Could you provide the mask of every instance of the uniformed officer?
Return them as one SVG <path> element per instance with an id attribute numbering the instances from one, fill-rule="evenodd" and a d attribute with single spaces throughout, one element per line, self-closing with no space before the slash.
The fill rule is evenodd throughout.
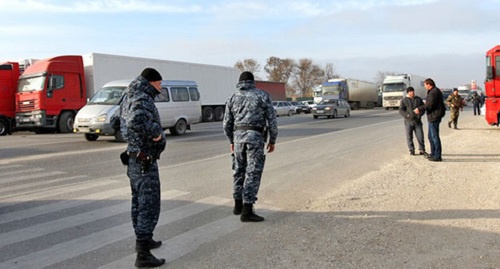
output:
<path id="1" fill-rule="evenodd" d="M 451 124 L 453 123 L 454 127 L 454 129 L 458 129 L 457 125 L 460 111 L 463 111 L 463 99 L 458 93 L 458 89 L 454 87 L 452 94 L 449 95 L 446 101 L 446 103 L 450 108 L 450 119 L 448 122 L 448 127 L 451 128 Z"/>
<path id="2" fill-rule="evenodd" d="M 259 222 L 265 219 L 253 212 L 253 204 L 256 202 L 259 189 L 266 156 L 264 150 L 267 134 L 269 134 L 269 142 L 266 148 L 269 153 L 274 152 L 278 131 L 275 112 L 269 94 L 255 87 L 254 77 L 251 72 L 246 71 L 241 73 L 237 86 L 237 90 L 228 100 L 226 104 L 223 126 L 224 132 L 228 138 L 230 143 L 230 149 L 233 155 L 233 196 L 235 203 L 233 211 L 235 215 L 241 214 L 240 219 L 243 222 Z"/>
<path id="3" fill-rule="evenodd" d="M 156 161 L 165 147 L 166 139 L 154 101 L 155 96 L 160 93 L 162 78 L 158 71 L 152 68 L 146 68 L 127 88 L 126 96 L 120 107 L 121 114 L 120 127 L 127 143 L 128 163 L 127 174 L 130 180 L 132 195 L 131 217 L 136 239 L 136 246 L 137 256 L 135 264 L 138 267 L 158 267 L 165 263 L 165 259 L 158 259 L 151 254 L 150 250 L 161 246 L 162 242 L 153 240 L 153 232 L 159 219 L 161 198 L 161 193 L 158 167 Z"/>

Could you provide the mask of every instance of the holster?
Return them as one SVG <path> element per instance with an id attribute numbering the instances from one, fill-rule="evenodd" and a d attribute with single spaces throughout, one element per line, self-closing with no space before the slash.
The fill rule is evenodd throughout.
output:
<path id="1" fill-rule="evenodd" d="M 129 160 L 129 156 L 127 152 L 128 151 L 125 151 L 120 154 L 120 159 L 123 165 L 128 165 Z"/>

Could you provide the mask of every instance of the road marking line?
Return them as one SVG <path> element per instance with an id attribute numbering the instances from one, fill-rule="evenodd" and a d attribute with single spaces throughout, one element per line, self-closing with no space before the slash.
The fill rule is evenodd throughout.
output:
<path id="1" fill-rule="evenodd" d="M 122 203 L 75 215 L 66 217 L 32 226 L 0 234 L 0 248 L 15 243 L 20 242 L 42 236 L 76 226 L 80 226 L 89 223 L 102 219 L 128 212 L 130 212 L 130 200 Z M 162 196 L 165 199 L 173 199 L 189 193 L 174 190 L 162 192 Z"/>
<path id="2" fill-rule="evenodd" d="M 12 268 L 35 269 L 44 268 L 49 266 L 78 256 L 130 237 L 133 231 L 130 223 L 120 225 L 85 236 L 51 246 L 45 249 L 22 256 L 0 263 L 0 268 Z M 163 226 L 192 216 L 228 203 L 232 200 L 218 197 L 208 197 L 183 206 L 162 212 L 160 216 L 159 224 Z"/>

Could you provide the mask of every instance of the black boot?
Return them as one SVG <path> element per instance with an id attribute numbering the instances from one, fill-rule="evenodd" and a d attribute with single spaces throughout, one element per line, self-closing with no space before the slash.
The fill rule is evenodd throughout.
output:
<path id="1" fill-rule="evenodd" d="M 243 200 L 235 199 L 235 203 L 233 211 L 234 216 L 235 215 L 240 215 L 242 213 L 243 207 Z"/>
<path id="2" fill-rule="evenodd" d="M 152 268 L 161 266 L 165 263 L 165 259 L 157 259 L 157 258 L 153 256 L 149 250 L 141 250 L 137 252 L 137 257 L 135 262 L 135 266 L 139 268 Z"/>
<path id="3" fill-rule="evenodd" d="M 135 262 L 135 266 L 141 268 L 151 268 L 158 267 L 165 264 L 165 259 L 158 259 L 151 254 L 150 250 L 152 246 L 156 246 L 156 248 L 161 245 L 161 241 L 157 242 L 151 239 L 146 240 L 136 240 L 137 257 Z"/>
<path id="4" fill-rule="evenodd" d="M 259 222 L 264 221 L 264 218 L 255 214 L 253 211 L 253 204 L 248 204 L 244 203 L 242 213 L 240 219 L 243 222 Z"/>
<path id="5" fill-rule="evenodd" d="M 158 248 L 162 245 L 162 241 L 155 241 L 152 239 L 148 239 L 146 240 L 136 240 L 136 251 L 139 251 L 140 249 L 149 250 Z"/>

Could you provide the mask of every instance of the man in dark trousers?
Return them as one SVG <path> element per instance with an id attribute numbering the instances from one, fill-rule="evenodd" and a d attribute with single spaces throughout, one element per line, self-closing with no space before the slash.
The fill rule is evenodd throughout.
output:
<path id="1" fill-rule="evenodd" d="M 417 139 L 419 150 L 419 155 L 424 155 L 426 158 L 428 155 L 425 151 L 425 147 L 423 131 L 423 125 L 421 119 L 423 113 L 419 114 L 415 114 L 413 110 L 418 107 L 424 105 L 423 101 L 420 97 L 415 95 L 414 87 L 408 87 L 406 91 L 408 95 L 404 98 L 403 98 L 400 104 L 399 111 L 400 114 L 404 119 L 405 128 L 407 143 L 409 149 L 410 155 L 415 155 L 415 148 L 413 140 L 414 132 Z"/>
<path id="2" fill-rule="evenodd" d="M 420 114 L 427 113 L 428 127 L 428 137 L 431 147 L 431 152 L 429 156 L 429 161 L 439 162 L 442 161 L 442 151 L 441 142 L 439 134 L 439 126 L 443 117 L 444 117 L 446 109 L 444 103 L 442 92 L 436 87 L 435 82 L 431 78 L 427 78 L 424 82 L 424 86 L 427 90 L 427 96 L 425 104 L 418 107 L 414 109 L 415 114 Z"/>
<path id="3" fill-rule="evenodd" d="M 150 250 L 161 246 L 163 242 L 153 240 L 153 232 L 158 222 L 160 213 L 161 193 L 159 174 L 157 160 L 165 147 L 166 139 L 154 100 L 161 90 L 161 75 L 154 68 L 146 68 L 127 88 L 126 95 L 120 107 L 120 128 L 128 144 L 126 158 L 122 156 L 122 162 L 127 165 L 127 174 L 130 180 L 132 195 L 131 217 L 136 239 L 136 246 L 137 256 L 135 264 L 138 267 L 159 267 L 165 263 L 165 259 L 158 259 L 151 254 Z"/>
<path id="4" fill-rule="evenodd" d="M 253 212 L 253 205 L 256 201 L 266 157 L 265 152 L 265 147 L 267 132 L 269 135 L 269 142 L 266 148 L 268 153 L 274 152 L 278 131 L 277 122 L 275 112 L 269 94 L 255 87 L 254 75 L 250 72 L 246 71 L 240 74 L 238 85 L 236 87 L 237 91 L 227 100 L 223 124 L 224 132 L 230 143 L 230 149 L 234 156 L 233 163 L 233 196 L 235 203 L 233 211 L 234 215 L 240 215 L 241 222 L 259 222 L 265 219 Z"/>

